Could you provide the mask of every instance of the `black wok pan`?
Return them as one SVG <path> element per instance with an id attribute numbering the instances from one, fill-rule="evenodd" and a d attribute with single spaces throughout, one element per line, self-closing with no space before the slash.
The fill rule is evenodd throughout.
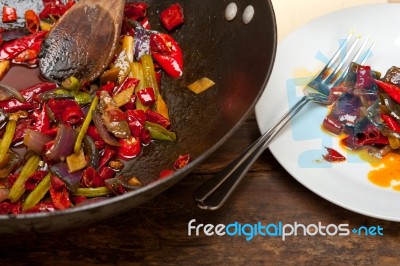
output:
<path id="1" fill-rule="evenodd" d="M 159 142 L 146 147 L 143 154 L 131 163 L 124 175 L 139 177 L 145 186 L 129 193 L 91 204 L 53 213 L 41 213 L 12 216 L 0 216 L 0 233 L 33 231 L 38 232 L 52 231 L 74 227 L 107 218 L 129 210 L 136 206 L 145 202 L 173 185 L 185 176 L 229 138 L 250 113 L 267 82 L 271 72 L 275 56 L 277 37 L 275 19 L 271 2 L 266 0 L 236 0 L 238 8 L 237 18 L 229 22 L 224 18 L 225 8 L 232 0 L 176 0 L 156 1 L 149 0 L 149 18 L 153 29 L 163 31 L 158 20 L 158 12 L 173 3 L 179 2 L 183 7 L 185 15 L 185 24 L 171 34 L 184 50 L 184 76 L 176 81 L 165 76 L 162 85 L 162 93 L 169 107 L 173 128 L 179 138 L 176 143 Z M 189 153 L 194 159 L 188 166 L 178 171 L 173 175 L 160 181 L 152 182 L 162 169 L 169 168 L 177 157 L 184 153 Z M 187 84 L 205 76 L 213 80 L 217 85 L 198 96 L 186 88 Z M 1 3 L 23 10 L 27 7 L 41 9 L 42 0 L 2 0 Z M 253 20 L 247 25 L 242 22 L 242 12 L 247 5 L 253 5 L 255 12 Z"/>

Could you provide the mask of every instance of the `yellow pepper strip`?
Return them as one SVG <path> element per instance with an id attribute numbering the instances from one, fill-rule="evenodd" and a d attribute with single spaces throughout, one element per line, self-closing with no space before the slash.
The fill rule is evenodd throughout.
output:
<path id="1" fill-rule="evenodd" d="M 151 55 L 147 54 L 141 57 L 142 64 L 143 68 L 144 79 L 146 80 L 148 86 L 146 87 L 152 87 L 154 90 L 156 99 L 156 103 L 154 104 L 152 109 L 167 118 L 169 117 L 168 113 L 168 109 L 167 106 L 161 96 L 157 80 L 154 69 L 154 64 Z"/>
<path id="2" fill-rule="evenodd" d="M 134 54 L 134 40 L 133 36 L 125 35 L 123 38 L 122 45 L 122 49 L 126 52 L 127 58 L 128 58 L 129 62 L 133 62 Z"/>
<path id="3" fill-rule="evenodd" d="M 105 196 L 111 194 L 112 191 L 107 187 L 105 186 L 101 186 L 103 187 L 89 188 L 77 188 L 75 192 L 72 194 L 75 196 L 95 197 Z"/>
<path id="4" fill-rule="evenodd" d="M 23 211 L 28 210 L 34 207 L 43 198 L 50 188 L 51 180 L 51 175 L 52 174 L 48 173 L 27 197 L 24 202 L 22 207 Z"/>
<path id="5" fill-rule="evenodd" d="M 113 96 L 113 99 L 118 107 L 120 107 L 128 103 L 132 97 L 133 94 L 135 90 L 135 86 L 132 86 L 128 88 Z"/>
<path id="6" fill-rule="evenodd" d="M 4 60 L 0 62 L 0 79 L 2 79 L 5 75 L 9 69 L 10 65 L 10 61 L 8 60 Z"/>
<path id="7" fill-rule="evenodd" d="M 26 190 L 25 187 L 25 183 L 28 178 L 33 174 L 36 172 L 40 162 L 40 157 L 37 155 L 32 155 L 28 160 L 21 170 L 21 171 L 15 182 L 11 188 L 8 197 L 11 201 L 11 202 L 15 202 L 23 195 Z"/>
<path id="8" fill-rule="evenodd" d="M 18 123 L 14 120 L 9 120 L 6 126 L 6 129 L 2 139 L 1 138 L 0 145 L 0 163 L 3 162 L 6 158 L 7 153 L 11 144 L 16 128 L 16 123 Z"/>
<path id="9" fill-rule="evenodd" d="M 95 109 L 96 108 L 99 101 L 99 100 L 98 96 L 95 96 L 89 108 L 88 114 L 87 115 L 81 127 L 74 146 L 74 153 L 78 155 L 81 149 L 81 145 L 84 137 L 85 136 L 88 129 L 91 121 L 92 119 L 92 113 Z"/>
<path id="10" fill-rule="evenodd" d="M 80 149 L 79 153 L 74 153 L 67 157 L 66 160 L 69 172 L 73 173 L 86 167 L 87 163 L 87 162 L 83 149 Z"/>

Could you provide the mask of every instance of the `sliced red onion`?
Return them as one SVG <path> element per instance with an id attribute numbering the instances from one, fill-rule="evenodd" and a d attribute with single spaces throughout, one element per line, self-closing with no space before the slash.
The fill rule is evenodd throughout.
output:
<path id="1" fill-rule="evenodd" d="M 6 42 L 11 41 L 17 39 L 21 39 L 19 38 L 23 37 L 27 35 L 27 33 L 19 30 L 6 30 L 8 31 L 4 31 L 1 33 L 3 42 Z"/>
<path id="2" fill-rule="evenodd" d="M 16 99 L 20 102 L 26 102 L 26 100 L 21 94 L 18 90 L 10 86 L 4 84 L 0 84 L 0 90 L 4 90 L 3 91 L 10 94 Z"/>
<path id="3" fill-rule="evenodd" d="M 105 142 L 110 145 L 113 146 L 120 146 L 120 144 L 117 139 L 110 134 L 107 129 L 103 123 L 100 113 L 97 111 L 93 111 L 92 117 L 93 121 L 94 124 L 99 134 L 104 141 Z"/>
<path id="4" fill-rule="evenodd" d="M 24 137 L 23 141 L 27 148 L 40 155 L 41 154 L 43 153 L 43 150 L 46 143 L 52 140 L 52 138 L 45 134 L 31 129 L 28 129 Z"/>
<path id="5" fill-rule="evenodd" d="M 54 145 L 51 148 L 46 154 L 46 155 L 49 159 L 54 161 L 58 161 L 72 154 L 75 141 L 75 134 L 74 130 L 70 127 L 66 125 L 61 125 L 59 129 L 58 130 Z"/>
<path id="6" fill-rule="evenodd" d="M 50 167 L 50 171 L 62 180 L 70 191 L 74 191 L 78 188 L 80 184 L 80 180 L 82 175 L 82 171 L 78 171 L 71 173 L 69 172 L 67 164 L 64 162 L 60 162 Z"/>

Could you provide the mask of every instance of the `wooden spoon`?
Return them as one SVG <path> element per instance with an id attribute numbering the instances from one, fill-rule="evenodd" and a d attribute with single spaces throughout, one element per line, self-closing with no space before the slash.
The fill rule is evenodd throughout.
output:
<path id="1" fill-rule="evenodd" d="M 56 23 L 47 36 L 42 45 L 40 56 L 40 70 L 43 76 L 48 79 L 55 82 L 61 82 L 72 75 L 83 81 L 91 81 L 97 78 L 105 69 L 110 63 L 116 49 L 122 22 L 125 0 L 81 0 L 71 7 Z"/>

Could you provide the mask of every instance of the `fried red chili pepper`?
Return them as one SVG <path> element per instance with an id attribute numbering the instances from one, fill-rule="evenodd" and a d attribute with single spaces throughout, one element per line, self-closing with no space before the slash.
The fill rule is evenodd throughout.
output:
<path id="1" fill-rule="evenodd" d="M 381 118 L 383 121 L 388 127 L 390 129 L 396 132 L 399 132 L 400 134 L 400 125 L 398 121 L 389 115 L 383 114 L 381 114 Z"/>
<path id="2" fill-rule="evenodd" d="M 119 139 L 119 142 L 121 146 L 118 148 L 117 157 L 123 160 L 129 160 L 138 156 L 141 152 L 141 146 L 140 139 L 137 137 L 130 136 L 132 137 L 130 137 L 126 139 Z"/>
<path id="3" fill-rule="evenodd" d="M 159 33 L 157 34 L 152 34 L 150 37 L 150 48 L 151 54 L 165 72 L 173 78 L 177 78 L 181 76 L 183 72 L 183 56 L 182 51 L 177 42 L 168 34 Z"/>
<path id="4" fill-rule="evenodd" d="M 3 6 L 2 13 L 2 22 L 4 23 L 13 22 L 17 20 L 17 16 L 16 9 L 12 7 L 7 6 Z"/>
<path id="5" fill-rule="evenodd" d="M 148 87 L 138 91 L 136 95 L 137 95 L 138 98 L 144 106 L 149 106 L 153 105 L 156 101 L 154 89 L 152 87 Z"/>
<path id="6" fill-rule="evenodd" d="M 160 19 L 163 25 L 166 29 L 170 31 L 184 23 L 184 19 L 183 10 L 181 6 L 177 3 L 175 3 L 170 6 L 162 11 L 160 14 Z"/>
<path id="7" fill-rule="evenodd" d="M 39 31 L 41 32 L 34 33 L 30 35 L 4 43 L 1 47 L 0 50 L 0 60 L 10 60 L 17 56 L 19 54 L 28 49 L 33 47 L 37 47 L 38 43 L 42 42 L 47 33 L 47 31 Z"/>
<path id="8" fill-rule="evenodd" d="M 337 151 L 331 148 L 325 147 L 327 151 L 327 154 L 323 155 L 323 158 L 329 162 L 338 162 L 345 161 L 346 159 L 344 156 Z"/>
<path id="9" fill-rule="evenodd" d="M 396 85 L 387 83 L 379 80 L 375 80 L 375 81 L 379 87 L 380 88 L 386 92 L 392 99 L 398 103 L 400 103 L 400 88 L 397 86 Z"/>
<path id="10" fill-rule="evenodd" d="M 40 19 L 44 19 L 48 18 L 57 19 L 61 17 L 67 10 L 75 4 L 75 1 L 71 0 L 70 0 L 65 4 L 62 3 L 62 1 L 56 0 L 43 0 L 44 8 L 40 13 L 39 15 Z"/>
<path id="11" fill-rule="evenodd" d="M 40 20 L 38 16 L 35 11 L 31 10 L 27 10 L 24 15 L 26 23 L 26 28 L 27 28 L 29 32 L 34 33 L 38 32 L 40 28 Z"/>
<path id="12" fill-rule="evenodd" d="M 132 2 L 128 2 L 125 4 L 124 11 L 124 16 L 130 19 L 138 21 L 146 17 L 148 5 L 145 3 L 138 3 Z"/>
<path id="13" fill-rule="evenodd" d="M 41 93 L 51 90 L 56 88 L 58 86 L 54 83 L 50 82 L 44 82 L 37 84 L 28 88 L 24 89 L 20 91 L 21 95 L 26 99 L 26 102 L 21 102 L 15 99 L 11 99 L 3 101 L 0 101 L 0 108 L 4 110 L 3 111 L 8 113 L 15 112 L 22 110 L 29 110 L 35 108 L 37 105 L 37 99 Z"/>

